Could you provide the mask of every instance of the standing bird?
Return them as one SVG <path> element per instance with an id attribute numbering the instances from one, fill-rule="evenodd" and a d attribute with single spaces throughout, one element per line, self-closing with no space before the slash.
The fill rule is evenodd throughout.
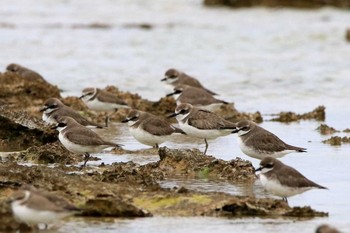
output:
<path id="1" fill-rule="evenodd" d="M 206 154 L 208 148 L 208 144 L 207 139 L 216 139 L 217 137 L 224 136 L 231 134 L 234 129 L 236 129 L 236 124 L 228 121 L 219 116 L 212 112 L 194 107 L 190 104 L 184 103 L 177 106 L 174 113 L 168 117 L 176 117 L 180 127 L 186 134 L 190 136 L 204 139 L 206 145 L 204 155 Z"/>
<path id="2" fill-rule="evenodd" d="M 327 188 L 317 184 L 314 182 L 308 179 L 295 169 L 282 163 L 282 162 L 275 158 L 271 157 L 265 157 L 260 163 L 260 167 L 255 171 L 261 171 L 259 178 L 263 187 L 267 191 L 272 194 L 283 198 L 288 203 L 287 197 L 293 196 L 315 188 L 320 189 L 327 189 Z"/>
<path id="3" fill-rule="evenodd" d="M 80 210 L 72 204 L 65 199 L 54 194 L 34 188 L 35 187 L 27 185 L 19 189 L 18 191 L 14 192 L 9 201 L 11 204 L 11 208 L 15 219 L 28 225 L 37 225 L 41 223 L 46 224 L 52 223 L 57 221 L 61 219 L 72 215 L 79 212 Z"/>
<path id="4" fill-rule="evenodd" d="M 125 101 L 121 99 L 116 95 L 107 91 L 97 88 L 87 88 L 83 89 L 82 94 L 79 98 L 82 99 L 85 104 L 91 109 L 97 111 L 106 111 L 104 112 L 112 111 L 116 112 L 119 108 L 129 108 L 129 107 Z M 109 118 L 109 116 L 107 116 L 105 122 L 106 127 L 108 126 Z"/>
<path id="5" fill-rule="evenodd" d="M 164 81 L 168 84 L 174 86 L 181 84 L 182 85 L 187 85 L 203 89 L 212 95 L 216 95 L 217 94 L 207 89 L 195 78 L 190 76 L 185 73 L 175 69 L 170 69 L 165 72 L 165 77 L 160 81 Z"/>
<path id="6" fill-rule="evenodd" d="M 255 123 L 251 121 L 247 120 L 243 120 L 239 122 L 238 121 L 236 130 L 233 131 L 233 133 L 238 133 L 239 146 L 242 152 L 251 157 L 262 160 L 264 157 L 270 156 L 276 158 L 282 157 L 287 154 L 293 152 L 306 152 L 306 149 L 304 148 L 292 146 L 284 142 L 275 135 L 259 126 Z"/>
<path id="7" fill-rule="evenodd" d="M 91 130 L 83 126 L 76 122 L 73 118 L 69 117 L 62 117 L 58 119 L 58 123 L 55 127 L 59 132 L 59 139 L 65 148 L 70 151 L 77 154 L 84 154 L 84 162 L 83 166 L 84 168 L 89 159 L 91 153 L 97 153 L 108 147 L 121 147 L 122 145 L 110 142 L 104 140 L 97 134 Z"/>
<path id="8" fill-rule="evenodd" d="M 10 63 L 6 68 L 7 71 L 10 72 L 17 74 L 23 78 L 28 80 L 30 81 L 34 81 L 47 82 L 40 74 L 32 70 L 15 63 Z"/>
<path id="9" fill-rule="evenodd" d="M 91 127 L 103 128 L 103 126 L 99 124 L 90 121 L 85 118 L 77 112 L 71 108 L 63 104 L 59 99 L 55 98 L 50 98 L 45 101 L 44 106 L 39 111 L 43 112 L 42 117 L 43 121 L 44 121 L 49 124 L 56 124 L 58 123 L 57 119 L 64 116 L 68 116 L 71 117 L 80 124 L 84 126 Z"/>
<path id="10" fill-rule="evenodd" d="M 127 122 L 129 126 L 129 130 L 131 134 L 135 139 L 143 144 L 151 146 L 159 149 L 159 145 L 169 139 L 172 134 L 177 133 L 186 134 L 182 130 L 171 125 L 170 123 L 163 119 L 150 113 L 145 112 L 137 110 L 131 110 L 127 117 L 122 122 L 126 123 Z"/>
<path id="11" fill-rule="evenodd" d="M 175 96 L 177 105 L 181 104 L 182 103 L 188 103 L 198 108 L 210 111 L 215 111 L 219 109 L 222 105 L 228 104 L 228 102 L 221 100 L 217 99 L 212 95 L 203 89 L 202 88 L 198 88 L 186 85 L 178 85 L 174 88 L 174 92 L 167 95 L 168 96 L 178 95 L 178 97 L 176 97 Z"/>

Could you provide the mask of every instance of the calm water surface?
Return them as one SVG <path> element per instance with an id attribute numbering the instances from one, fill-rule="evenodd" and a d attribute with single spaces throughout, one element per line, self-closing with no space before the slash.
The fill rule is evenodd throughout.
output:
<path id="1" fill-rule="evenodd" d="M 206 8 L 201 5 L 201 0 L 165 0 L 161 1 L 121 0 L 84 1 L 80 0 L 37 1 L 31 0 L 3 0 L 0 4 L 0 66 L 4 68 L 9 62 L 17 62 L 40 72 L 48 81 L 59 86 L 63 91 L 62 96 L 79 95 L 83 87 L 116 85 L 122 90 L 136 92 L 145 98 L 156 101 L 167 92 L 160 80 L 167 69 L 173 67 L 183 70 L 199 78 L 207 87 L 220 94 L 220 98 L 233 102 L 240 111 L 260 111 L 267 119 L 269 114 L 285 111 L 307 112 L 319 105 L 326 106 L 327 117 L 326 123 L 340 130 L 350 127 L 348 102 L 349 98 L 350 46 L 344 38 L 346 28 L 350 26 L 350 12 L 331 8 L 315 10 L 268 9 L 262 8 L 234 10 L 223 8 Z M 291 154 L 283 158 L 283 162 L 294 167 L 311 179 L 329 188 L 329 190 L 314 190 L 289 199 L 290 206 L 309 205 L 318 210 L 329 212 L 330 217 L 299 221 L 284 219 L 266 219 L 252 218 L 234 219 L 212 218 L 165 218 L 159 217 L 140 219 L 110 219 L 106 222 L 99 219 L 70 219 L 54 232 L 214 232 L 312 232 L 319 223 L 329 223 L 346 232 L 350 231 L 349 179 L 350 159 L 350 146 L 331 147 L 320 142 L 329 136 L 321 136 L 316 130 L 320 122 L 309 121 L 287 124 L 266 121 L 261 125 L 290 143 L 308 148 L 308 154 Z M 235 194 L 267 196 L 257 181 L 252 190 L 226 183 L 201 180 L 170 179 L 161 182 L 164 187 L 183 186 L 203 191 L 220 191 Z M 235 134 L 210 142 L 208 153 L 222 159 L 228 160 L 238 157 L 251 160 L 256 167 L 259 161 L 247 157 L 239 151 Z M 129 134 L 125 125 L 116 124 L 105 135 L 125 145 L 126 149 L 135 150 L 148 148 L 134 140 Z M 115 156 L 107 153 L 99 155 L 105 163 L 132 161 L 142 164 L 158 160 L 158 156 L 130 155 Z M 173 148 L 193 148 L 204 149 L 203 141 L 194 139 L 175 138 L 163 145 Z M 150 24 L 152 28 L 147 30 L 129 26 L 143 23 Z M 87 26 L 97 22 L 106 28 L 92 28 Z M 113 135 L 113 129 L 117 130 L 119 134 Z M 92 166 L 100 162 L 91 162 Z"/>

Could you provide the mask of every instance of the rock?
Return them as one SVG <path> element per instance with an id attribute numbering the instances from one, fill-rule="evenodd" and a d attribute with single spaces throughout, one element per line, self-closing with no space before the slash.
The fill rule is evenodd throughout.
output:
<path id="1" fill-rule="evenodd" d="M 264 7 L 283 7 L 304 8 L 317 8 L 326 6 L 330 6 L 342 8 L 350 8 L 350 1 L 348 0 L 307 0 L 308 1 L 302 0 L 204 0 L 204 5 L 209 6 L 216 6 L 220 5 L 232 7 L 236 8 L 241 7 L 266 6 Z"/>
<path id="2" fill-rule="evenodd" d="M 285 122 L 285 123 L 302 120 L 309 120 L 313 119 L 319 121 L 324 121 L 325 119 L 326 114 L 325 113 L 325 107 L 323 106 L 319 106 L 312 111 L 307 113 L 302 114 L 298 114 L 291 112 L 282 112 L 276 115 L 278 115 L 279 116 L 270 120 L 274 121 Z"/>
<path id="3" fill-rule="evenodd" d="M 58 141 L 57 132 L 44 125 L 43 122 L 25 112 L 21 111 L 17 112 L 7 108 L 7 106 L 0 106 L 0 125 L 2 126 L 0 129 L 0 147 L 2 151 L 9 151 L 22 150 L 27 148 L 31 146 L 37 146 L 56 141 Z"/>
<path id="4" fill-rule="evenodd" d="M 322 142 L 326 144 L 330 144 L 332 146 L 338 146 L 343 144 L 344 143 L 348 143 L 346 144 L 350 143 L 350 137 L 343 137 L 336 136 L 332 137 L 326 140 L 322 141 Z"/>
<path id="5" fill-rule="evenodd" d="M 26 111 L 32 115 L 39 116 L 38 107 L 42 105 L 47 98 L 53 97 L 60 98 L 60 92 L 57 87 L 45 82 L 37 81 L 31 81 L 21 77 L 17 74 L 9 72 L 5 72 L 4 74 L 0 74 L 0 97 L 2 100 L 4 105 L 13 110 L 17 110 Z"/>
<path id="6" fill-rule="evenodd" d="M 329 126 L 325 124 L 321 124 L 316 130 L 320 132 L 323 135 L 327 135 L 332 134 L 340 131 L 337 130 L 335 129 L 334 128 Z"/>
<path id="7" fill-rule="evenodd" d="M 148 212 L 138 208 L 131 204 L 124 201 L 119 198 L 113 197 L 106 197 L 102 198 L 96 198 L 87 200 L 86 204 L 84 205 L 83 210 L 82 216 L 105 217 L 146 217 L 153 216 Z"/>
<path id="8" fill-rule="evenodd" d="M 83 161 L 83 156 L 75 154 L 70 152 L 65 148 L 63 146 L 60 142 L 56 141 L 57 142 L 47 144 L 40 146 L 33 146 L 24 151 L 19 153 L 19 155 L 16 155 L 16 160 L 35 163 L 36 164 L 51 164 L 55 163 L 64 164 L 75 164 L 79 162 Z"/>
<path id="9" fill-rule="evenodd" d="M 231 181 L 255 181 L 256 178 L 254 168 L 251 163 L 251 162 L 243 160 L 239 158 L 229 161 L 225 161 L 211 156 L 205 155 L 197 149 L 183 149 L 179 150 L 173 149 L 169 149 L 165 147 L 161 147 L 159 150 L 160 161 L 158 161 L 156 167 L 161 170 L 161 171 L 164 176 L 184 175 L 187 177 L 197 177 L 208 178 L 223 179 Z"/>
<path id="10" fill-rule="evenodd" d="M 300 217 L 321 217 L 328 216 L 328 213 L 320 212 L 313 210 L 309 207 L 290 207 L 284 200 L 268 199 L 269 198 L 258 199 L 251 197 L 242 197 L 238 196 L 233 198 L 226 203 L 220 208 L 214 209 L 204 215 L 225 216 L 245 217 L 248 216 L 275 217 L 279 216 Z"/>
<path id="11" fill-rule="evenodd" d="M 346 31 L 346 33 L 345 37 L 348 42 L 350 42 L 350 30 L 349 27 Z"/>

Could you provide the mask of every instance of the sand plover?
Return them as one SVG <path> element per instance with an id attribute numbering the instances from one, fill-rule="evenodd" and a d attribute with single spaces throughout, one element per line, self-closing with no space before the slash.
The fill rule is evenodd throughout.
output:
<path id="1" fill-rule="evenodd" d="M 83 89 L 82 94 L 79 98 L 82 99 L 86 106 L 93 110 L 98 111 L 102 111 L 107 112 L 112 111 L 116 111 L 120 108 L 129 108 L 129 107 L 125 101 L 120 98 L 116 95 L 107 91 L 103 90 L 99 88 L 89 88 L 91 87 Z M 108 126 L 109 116 L 107 116 L 105 122 L 106 127 Z"/>
<path id="2" fill-rule="evenodd" d="M 335 228 L 326 224 L 321 224 L 323 225 L 318 226 L 316 230 L 316 233 L 342 233 L 339 231 Z"/>
<path id="3" fill-rule="evenodd" d="M 39 190 L 31 186 L 27 185 L 14 192 L 9 201 L 11 204 L 12 211 L 14 216 L 19 222 L 23 222 L 28 225 L 47 224 L 55 222 L 61 219 L 72 215 L 79 212 L 80 210 L 63 198 L 53 194 L 46 191 Z"/>
<path id="4" fill-rule="evenodd" d="M 171 125 L 170 123 L 163 119 L 150 113 L 145 112 L 137 110 L 131 110 L 125 120 L 121 121 L 125 123 L 127 122 L 129 126 L 129 130 L 131 134 L 135 139 L 143 144 L 158 148 L 160 144 L 164 142 L 169 139 L 172 134 L 177 133 L 186 134 L 182 130 Z"/>
<path id="5" fill-rule="evenodd" d="M 270 156 L 276 158 L 282 157 L 287 154 L 293 152 L 306 152 L 306 149 L 304 148 L 292 146 L 284 142 L 275 135 L 259 126 L 255 123 L 251 121 L 247 120 L 243 120 L 237 123 L 237 128 L 233 132 L 238 134 L 239 145 L 242 152 L 249 156 L 260 160 L 267 156 Z"/>
<path id="6" fill-rule="evenodd" d="M 222 105 L 227 104 L 228 104 L 228 102 L 221 100 L 217 99 L 210 94 L 206 91 L 200 88 L 193 87 L 186 85 L 178 85 L 174 88 L 174 92 L 167 95 L 167 96 L 178 95 L 178 97 L 175 97 L 177 105 L 181 104 L 182 103 L 188 103 L 196 107 L 210 111 L 215 111 L 219 109 Z"/>
<path id="7" fill-rule="evenodd" d="M 286 202 L 288 197 L 296 195 L 315 188 L 320 189 L 327 189 L 327 188 L 317 184 L 314 182 L 308 179 L 295 169 L 282 163 L 282 162 L 275 158 L 271 157 L 265 157 L 260 163 L 260 167 L 255 170 L 260 171 L 259 178 L 264 189 L 270 193 L 276 196 L 282 197 Z"/>
<path id="8" fill-rule="evenodd" d="M 10 63 L 6 68 L 7 71 L 10 72 L 15 73 L 22 77 L 22 78 L 26 79 L 30 81 L 36 81 L 47 82 L 40 74 L 32 70 L 15 63 Z"/>
<path id="9" fill-rule="evenodd" d="M 195 87 L 200 88 L 205 90 L 212 95 L 216 95 L 217 94 L 207 89 L 195 78 L 190 76 L 185 73 L 175 69 L 170 69 L 165 72 L 165 77 L 160 81 L 164 81 L 169 85 L 175 86 L 180 84 L 182 85 L 186 85 Z"/>
<path id="10" fill-rule="evenodd" d="M 91 153 L 96 153 L 100 152 L 104 149 L 110 147 L 121 147 L 122 145 L 107 141 L 103 140 L 100 136 L 91 130 L 83 126 L 76 122 L 73 118 L 69 117 L 58 117 L 58 123 L 55 127 L 59 132 L 59 139 L 65 148 L 70 151 L 77 154 L 84 154 L 84 162 L 83 166 L 84 168 L 89 159 Z"/>
<path id="11" fill-rule="evenodd" d="M 59 117 L 66 116 L 72 117 L 74 119 L 80 124 L 85 126 L 92 127 L 103 128 L 103 126 L 99 124 L 90 121 L 85 118 L 77 112 L 71 108 L 63 104 L 59 99 L 55 98 L 50 98 L 45 101 L 44 106 L 39 111 L 43 112 L 42 117 L 43 121 L 44 121 L 50 124 L 57 124 L 57 120 Z"/>
<path id="12" fill-rule="evenodd" d="M 208 148 L 208 144 L 207 139 L 214 139 L 221 136 L 225 136 L 231 134 L 234 129 L 236 129 L 236 124 L 228 121 L 224 119 L 216 114 L 212 112 L 194 107 L 190 104 L 184 103 L 176 107 L 175 112 L 168 117 L 176 117 L 180 127 L 186 134 L 190 136 L 204 139 L 206 146 L 204 153 L 205 155 Z"/>

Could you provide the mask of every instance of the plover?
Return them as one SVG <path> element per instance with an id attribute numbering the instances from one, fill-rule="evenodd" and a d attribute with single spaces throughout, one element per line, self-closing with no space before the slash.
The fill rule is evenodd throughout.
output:
<path id="1" fill-rule="evenodd" d="M 59 117 L 66 116 L 72 117 L 74 119 L 80 124 L 85 126 L 92 127 L 103 128 L 103 126 L 99 124 L 90 121 L 85 118 L 77 112 L 71 108 L 63 104 L 59 99 L 55 98 L 50 98 L 45 101 L 44 106 L 39 111 L 43 112 L 42 117 L 43 121 L 44 121 L 49 124 L 57 124 L 57 120 Z"/>
<path id="2" fill-rule="evenodd" d="M 178 95 L 178 97 L 176 97 L 175 96 L 177 105 L 181 104 L 182 103 L 188 103 L 196 107 L 210 111 L 215 111 L 219 109 L 222 105 L 227 104 L 228 104 L 228 102 L 221 100 L 217 99 L 203 89 L 189 86 L 187 85 L 178 85 L 174 88 L 174 92 L 167 95 L 167 96 Z"/>
<path id="3" fill-rule="evenodd" d="M 121 99 L 116 95 L 107 91 L 97 88 L 89 88 L 91 87 L 83 89 L 82 94 L 80 97 L 87 106 L 88 107 L 93 110 L 98 111 L 102 111 L 107 112 L 112 111 L 116 111 L 120 108 L 129 108 L 129 107 L 125 101 Z M 105 121 L 106 127 L 108 126 L 109 118 L 111 116 L 107 116 Z"/>
<path id="4" fill-rule="evenodd" d="M 251 157 L 262 160 L 264 157 L 269 156 L 276 158 L 282 157 L 287 154 L 293 152 L 306 152 L 306 149 L 300 147 L 292 146 L 284 142 L 272 133 L 259 126 L 255 123 L 251 121 L 247 120 L 243 120 L 237 123 L 237 128 L 232 132 L 238 134 L 239 145 L 242 152 Z"/>
<path id="5" fill-rule="evenodd" d="M 57 221 L 61 219 L 72 215 L 80 211 L 80 210 L 63 198 L 53 194 L 46 191 L 39 190 L 31 186 L 26 185 L 25 187 L 18 190 L 14 192 L 9 201 L 11 204 L 12 211 L 15 218 L 20 222 L 26 223 L 28 225 L 49 224 Z"/>
<path id="6" fill-rule="evenodd" d="M 200 88 L 205 90 L 212 95 L 216 95 L 217 94 L 207 89 L 195 78 L 190 76 L 185 73 L 175 69 L 168 69 L 165 73 L 165 77 L 160 81 L 164 81 L 169 85 L 175 86 L 180 84 L 182 85 L 186 85 L 195 87 Z"/>
<path id="7" fill-rule="evenodd" d="M 160 144 L 168 140 L 172 134 L 177 133 L 186 134 L 182 130 L 171 125 L 170 123 L 163 119 L 150 113 L 145 112 L 137 110 L 131 110 L 125 120 L 121 121 L 125 123 L 127 122 L 129 126 L 129 130 L 131 134 L 135 139 L 143 144 L 158 148 Z"/>
<path id="8" fill-rule="evenodd" d="M 321 224 L 323 225 L 318 226 L 316 230 L 316 233 L 341 233 L 340 231 L 335 228 L 331 226 L 326 224 Z"/>
<path id="9" fill-rule="evenodd" d="M 84 168 L 89 159 L 91 153 L 96 153 L 100 152 L 104 149 L 110 147 L 121 147 L 122 145 L 107 141 L 103 140 L 100 136 L 91 130 L 86 127 L 79 124 L 73 118 L 69 117 L 58 117 L 58 123 L 55 127 L 59 132 L 59 139 L 65 148 L 70 151 L 77 154 L 84 154 L 84 162 L 83 166 Z"/>
<path id="10" fill-rule="evenodd" d="M 273 195 L 281 197 L 287 202 L 287 198 L 304 192 L 315 188 L 320 189 L 327 189 L 327 188 L 317 184 L 314 182 L 308 179 L 295 169 L 282 163 L 282 162 L 275 158 L 271 157 L 265 157 L 260 163 L 260 167 L 255 171 L 261 171 L 259 178 L 264 189 Z"/>
<path id="11" fill-rule="evenodd" d="M 190 136 L 199 138 L 204 139 L 206 145 L 205 149 L 204 154 L 206 154 L 208 148 L 208 144 L 207 139 L 216 139 L 217 137 L 224 136 L 231 134 L 234 129 L 236 129 L 236 124 L 228 121 L 224 119 L 216 114 L 212 112 L 194 107 L 190 104 L 184 103 L 176 107 L 175 112 L 168 117 L 176 117 L 180 127 L 186 134 Z"/>
<path id="12" fill-rule="evenodd" d="M 15 73 L 22 77 L 22 78 L 26 79 L 30 81 L 36 81 L 47 82 L 40 74 L 32 70 L 15 63 L 10 63 L 6 68 L 7 71 L 10 72 Z"/>

